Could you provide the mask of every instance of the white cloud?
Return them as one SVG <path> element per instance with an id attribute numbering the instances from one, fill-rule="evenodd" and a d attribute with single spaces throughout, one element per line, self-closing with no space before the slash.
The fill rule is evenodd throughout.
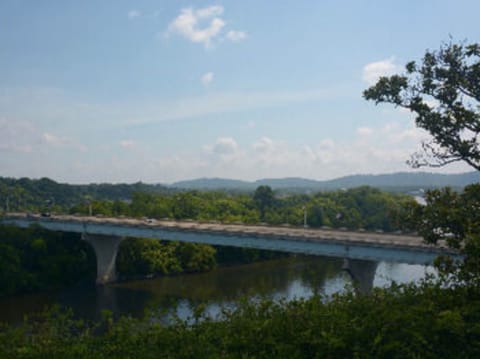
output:
<path id="1" fill-rule="evenodd" d="M 388 138 L 392 145 L 396 145 L 404 143 L 415 143 L 419 144 L 423 141 L 425 141 L 431 138 L 428 133 L 424 130 L 417 127 L 412 127 L 408 128 L 402 129 L 401 130 L 388 133 Z"/>
<path id="2" fill-rule="evenodd" d="M 222 6 L 212 6 L 196 10 L 192 8 L 186 8 L 182 9 L 180 14 L 171 22 L 168 28 L 167 35 L 171 33 L 176 33 L 195 43 L 202 43 L 205 47 L 209 47 L 214 39 L 219 36 L 226 23 L 219 15 L 222 15 L 224 10 Z"/>
<path id="3" fill-rule="evenodd" d="M 328 149 L 333 149 L 335 146 L 335 141 L 329 138 L 328 138 L 320 141 L 320 148 L 325 150 Z"/>
<path id="4" fill-rule="evenodd" d="M 125 149 L 132 149 L 136 147 L 136 142 L 133 140 L 130 139 L 120 140 L 120 146 Z"/>
<path id="5" fill-rule="evenodd" d="M 30 154 L 37 154 L 43 151 L 46 151 L 52 148 L 68 148 L 82 152 L 87 152 L 86 146 L 66 137 L 56 135 L 51 132 L 42 131 L 37 125 L 30 121 L 18 121 L 8 120 L 4 118 L 0 118 L 0 151 L 4 152 Z"/>
<path id="6" fill-rule="evenodd" d="M 335 141 L 329 138 L 325 138 L 320 141 L 318 145 L 310 145 L 304 146 L 303 151 L 305 155 L 306 159 L 303 160 L 304 164 L 306 162 L 311 164 L 308 166 L 326 165 L 330 164 L 336 158 L 335 153 L 339 153 L 338 152 Z"/>
<path id="7" fill-rule="evenodd" d="M 277 170 L 280 168 L 285 168 L 287 177 L 291 172 L 287 171 L 291 164 L 295 165 L 302 161 L 302 157 L 295 148 L 292 152 L 292 148 L 285 142 L 271 139 L 270 137 L 264 136 L 254 143 L 252 146 L 253 151 L 249 151 L 245 157 L 246 166 L 251 165 L 255 172 L 256 168 L 259 172 L 265 171 L 267 173 L 272 170 Z"/>
<path id="8" fill-rule="evenodd" d="M 392 56 L 391 58 L 375 62 L 370 63 L 364 66 L 363 71 L 363 77 L 362 75 L 364 81 L 371 85 L 375 84 L 380 77 L 384 76 L 388 76 L 393 74 L 399 71 L 400 67 L 399 65 L 395 64 L 395 60 Z"/>
<path id="9" fill-rule="evenodd" d="M 238 42 L 243 40 L 246 39 L 247 35 L 247 33 L 243 31 L 238 31 L 232 30 L 227 32 L 226 37 L 229 40 L 233 42 Z"/>
<path id="10" fill-rule="evenodd" d="M 329 138 L 320 138 L 317 143 L 297 144 L 286 142 L 267 136 L 262 137 L 242 147 L 233 136 L 218 137 L 213 143 L 204 146 L 204 151 L 191 150 L 182 152 L 177 150 L 159 155 L 153 152 L 141 151 L 130 151 L 127 157 L 114 151 L 108 156 L 101 156 L 88 161 L 81 158 L 68 157 L 70 167 L 64 170 L 54 161 L 45 162 L 32 160 L 32 167 L 16 166 L 10 166 L 0 155 L 0 162 L 9 175 L 46 176 L 69 181 L 100 182 L 123 181 L 170 182 L 182 179 L 201 177 L 221 177 L 253 180 L 261 178 L 284 177 L 294 176 L 318 179 L 328 179 L 356 173 L 381 173 L 410 170 L 405 163 L 411 153 L 417 149 L 419 143 L 414 128 L 397 124 L 378 128 L 372 128 L 371 141 L 365 141 L 361 135 L 345 141 L 335 141 Z M 116 142 L 126 149 L 135 148 L 136 144 L 131 138 Z M 66 140 L 50 133 L 47 137 L 51 143 L 63 144 Z M 37 146 L 35 146 L 32 153 L 18 155 L 31 159 L 36 158 Z M 445 173 L 448 168 L 440 170 Z"/>
<path id="11" fill-rule="evenodd" d="M 165 34 L 167 37 L 171 34 L 177 34 L 182 36 L 192 42 L 202 44 L 207 48 L 211 47 L 215 39 L 222 41 L 225 39 L 234 42 L 238 42 L 247 38 L 247 32 L 238 30 L 230 30 L 225 33 L 226 22 L 222 17 L 224 10 L 223 6 L 216 5 L 199 9 L 195 9 L 191 7 L 181 9 L 180 13 L 169 25 Z"/>
<path id="12" fill-rule="evenodd" d="M 302 152 L 305 154 L 306 158 L 310 161 L 315 161 L 317 157 L 317 155 L 314 150 L 313 150 L 311 146 L 307 145 L 306 144 L 303 148 Z"/>
<path id="13" fill-rule="evenodd" d="M 202 75 L 201 80 L 201 81 L 204 86 L 208 86 L 213 81 L 214 77 L 214 76 L 213 72 L 209 72 Z"/>
<path id="14" fill-rule="evenodd" d="M 72 148 L 81 152 L 86 152 L 88 147 L 75 141 L 67 137 L 59 136 L 49 132 L 44 132 L 42 135 L 42 142 L 52 147 L 68 148 Z"/>
<path id="15" fill-rule="evenodd" d="M 142 16 L 142 13 L 140 11 L 136 10 L 130 10 L 127 15 L 130 20 L 133 20 L 134 19 Z"/>
<path id="16" fill-rule="evenodd" d="M 275 146 L 273 140 L 268 137 L 262 137 L 262 138 L 253 144 L 253 146 L 254 150 L 260 153 L 268 153 L 273 151 Z"/>
<path id="17" fill-rule="evenodd" d="M 162 173 L 171 173 L 174 177 L 181 172 L 181 178 L 208 177 L 222 177 L 252 180 L 261 178 L 284 177 L 295 176 L 318 179 L 328 179 L 351 174 L 384 173 L 411 170 L 405 163 L 411 153 L 418 148 L 418 139 L 414 136 L 409 136 L 416 130 L 409 125 L 405 126 L 398 125 L 372 128 L 371 141 L 367 141 L 359 134 L 353 139 L 337 142 L 330 138 L 324 138 L 315 143 L 299 145 L 278 140 L 268 136 L 261 137 L 249 145 L 241 146 L 231 137 L 221 137 L 213 144 L 204 147 L 207 151 L 176 156 L 176 161 L 164 160 L 163 164 Z M 404 140 L 398 141 L 400 135 Z M 179 177 L 168 179 L 174 181 Z"/>
<path id="18" fill-rule="evenodd" d="M 46 144 L 57 147 L 65 146 L 71 142 L 66 138 L 57 136 L 51 133 L 46 132 L 42 134 L 42 138 Z"/>
<path id="19" fill-rule="evenodd" d="M 217 139 L 217 140 L 211 149 L 212 153 L 214 153 L 220 155 L 230 155 L 236 153 L 238 149 L 238 145 L 236 141 L 231 137 L 222 137 Z"/>
<path id="20" fill-rule="evenodd" d="M 429 99 L 428 99 L 424 101 L 430 108 L 436 108 L 440 106 L 440 102 L 436 99 L 433 98 Z"/>
<path id="21" fill-rule="evenodd" d="M 322 91 L 234 93 L 225 94 L 217 93 L 174 101 L 152 101 L 106 105 L 84 103 L 56 91 L 30 91 L 18 93 L 18 89 L 0 91 L 0 107 L 2 114 L 0 118 L 0 170 L 6 176 L 49 176 L 56 179 L 76 182 L 109 181 L 139 181 L 162 182 L 202 176 L 248 179 L 294 176 L 325 179 L 356 173 L 376 173 L 411 170 L 405 163 L 427 135 L 414 126 L 413 118 L 407 122 L 403 116 L 396 122 L 390 121 L 378 126 L 364 121 L 364 128 L 345 128 L 345 133 L 334 138 L 326 129 L 318 132 L 318 139 L 305 143 L 297 136 L 294 141 L 280 140 L 266 130 L 263 122 L 253 130 L 228 133 L 205 146 L 203 151 L 192 148 L 193 144 L 179 148 L 158 145 L 165 133 L 143 137 L 142 146 L 134 141 L 130 134 L 141 136 L 140 127 L 129 133 L 129 125 L 154 123 L 204 116 L 213 113 L 240 111 L 255 108 L 282 106 L 286 104 L 323 100 L 344 95 L 344 87 Z M 88 155 L 82 155 L 82 146 L 79 141 L 85 141 L 92 150 Z M 470 168 L 450 167 L 438 170 L 442 172 L 456 172 Z M 245 120 L 238 125 L 245 127 L 250 119 L 249 113 L 245 113 Z M 266 136 L 250 139 L 259 130 Z M 121 147 L 135 150 L 122 152 Z M 116 166 L 107 166 L 113 160 Z M 150 131 L 149 126 L 141 130 Z"/>
<path id="22" fill-rule="evenodd" d="M 0 118 L 0 151 L 3 152 L 30 153 L 33 149 L 33 144 L 40 142 L 40 139 L 37 131 L 31 122 L 21 121 L 16 121 L 8 120 L 4 118 Z"/>
<path id="23" fill-rule="evenodd" d="M 368 136 L 372 134 L 373 132 L 373 130 L 371 128 L 367 127 L 361 127 L 357 128 L 357 134 L 361 136 Z"/>

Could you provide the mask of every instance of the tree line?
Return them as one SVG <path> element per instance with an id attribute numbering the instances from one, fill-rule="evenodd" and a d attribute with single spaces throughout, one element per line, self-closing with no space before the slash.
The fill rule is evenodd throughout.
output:
<path id="1" fill-rule="evenodd" d="M 81 203 L 70 208 L 69 213 L 74 214 L 88 215 L 91 208 L 93 215 L 143 217 L 162 219 L 213 221 L 229 223 L 259 224 L 303 226 L 305 219 L 309 227 L 332 227 L 339 228 L 393 231 L 406 229 L 404 219 L 415 204 L 415 200 L 411 196 L 385 192 L 369 187 L 361 187 L 352 189 L 317 193 L 310 195 L 291 195 L 277 196 L 269 186 L 259 186 L 253 194 L 237 194 L 215 191 L 188 191 L 171 194 L 156 194 L 141 192 L 134 193 L 130 201 L 95 200 L 90 203 Z"/>
<path id="2" fill-rule="evenodd" d="M 66 211 L 72 206 L 79 203 L 95 199 L 102 200 L 106 199 L 111 200 L 129 200 L 135 192 L 165 193 L 174 191 L 162 185 L 147 184 L 140 182 L 129 184 L 113 184 L 105 183 L 99 184 L 77 185 L 59 183 L 48 178 L 35 179 L 25 178 L 16 179 L 14 178 L 0 177 L 0 209 L 12 211 L 41 211 L 51 209 L 59 211 Z"/>
<path id="3" fill-rule="evenodd" d="M 359 228 L 389 231 L 401 229 L 402 217 L 406 209 L 413 201 L 410 196 L 385 192 L 368 187 L 364 187 L 311 194 L 287 194 L 283 192 L 275 192 L 268 186 L 259 186 L 254 192 L 198 191 L 181 191 L 170 189 L 160 185 L 149 185 L 141 183 L 129 184 L 101 184 L 79 185 L 60 184 L 45 177 L 39 180 L 0 178 L 0 206 L 6 211 L 21 211 L 67 213 L 89 215 L 91 210 L 92 215 L 120 216 L 204 220 L 252 224 L 257 223 L 303 225 L 305 210 L 308 225 L 314 227 L 343 227 L 352 229 Z"/>

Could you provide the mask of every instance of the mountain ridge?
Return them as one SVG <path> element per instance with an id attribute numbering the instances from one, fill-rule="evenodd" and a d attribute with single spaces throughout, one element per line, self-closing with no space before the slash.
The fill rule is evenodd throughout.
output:
<path id="1" fill-rule="evenodd" d="M 262 185 L 267 185 L 274 189 L 293 189 L 318 190 L 330 190 L 363 186 L 369 186 L 382 188 L 399 187 L 433 188 L 446 186 L 457 187 L 463 187 L 470 184 L 480 182 L 480 172 L 474 171 L 462 173 L 450 174 L 426 172 L 398 172 L 386 174 L 360 174 L 350 175 L 328 180 L 317 180 L 299 177 L 271 178 L 267 178 L 251 181 L 223 178 L 210 178 L 206 177 L 182 181 L 175 182 L 169 185 L 169 187 L 184 189 L 229 189 L 250 190 Z"/>

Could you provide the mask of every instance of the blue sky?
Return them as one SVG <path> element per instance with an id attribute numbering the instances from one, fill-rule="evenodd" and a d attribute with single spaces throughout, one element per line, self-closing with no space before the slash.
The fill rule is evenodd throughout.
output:
<path id="1" fill-rule="evenodd" d="M 110 0 L 97 1 L 1 0 L 0 8 L 0 176 L 47 178 L 74 183 L 143 181 L 167 183 L 195 177 L 222 177 L 252 180 L 269 177 L 301 177 L 325 179 L 356 173 L 380 173 L 412 170 L 404 163 L 427 135 L 414 127 L 412 115 L 389 106 L 375 106 L 362 99 L 361 92 L 381 75 L 400 72 L 407 61 L 420 59 L 426 49 L 435 49 L 450 38 L 478 42 L 480 3 L 472 0 L 362 1 L 132 1 Z M 464 165 L 452 165 L 440 171 L 451 172 L 469 170 Z"/>

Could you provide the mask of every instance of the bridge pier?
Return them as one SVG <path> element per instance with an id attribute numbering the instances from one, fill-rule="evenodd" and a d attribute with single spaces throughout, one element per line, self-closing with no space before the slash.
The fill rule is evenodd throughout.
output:
<path id="1" fill-rule="evenodd" d="M 344 258 L 343 261 L 342 270 L 346 271 L 349 275 L 353 282 L 355 288 L 361 293 L 370 293 L 373 288 L 374 280 L 378 262 L 368 260 L 356 259 Z"/>
<path id="2" fill-rule="evenodd" d="M 82 233 L 82 239 L 89 243 L 93 248 L 96 256 L 97 264 L 97 272 L 96 285 L 102 285 L 116 281 L 117 277 L 116 272 L 116 259 L 119 246 L 124 237 L 105 235 L 95 235 L 84 233 Z"/>

